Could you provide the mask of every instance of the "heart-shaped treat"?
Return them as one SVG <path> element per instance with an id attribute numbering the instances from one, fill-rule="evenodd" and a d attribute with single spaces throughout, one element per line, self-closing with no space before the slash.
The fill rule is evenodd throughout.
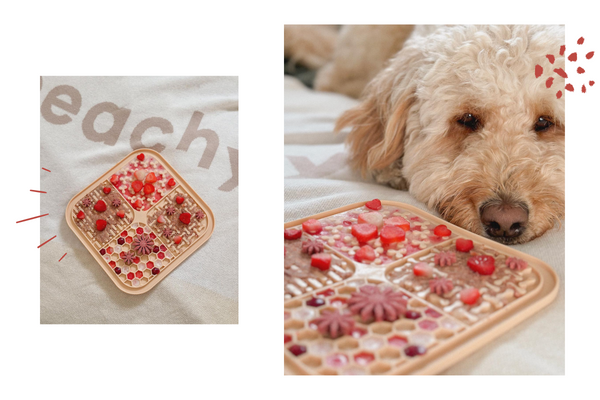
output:
<path id="1" fill-rule="evenodd" d="M 85 217 L 85 215 L 83 211 L 79 211 L 78 215 L 77 213 L 77 218 L 80 219 L 84 219 Z"/>
<path id="2" fill-rule="evenodd" d="M 184 202 L 184 198 L 181 196 L 177 196 L 176 199 L 177 204 L 182 204 Z"/>
<path id="3" fill-rule="evenodd" d="M 366 207 L 372 210 L 378 211 L 379 210 L 382 208 L 382 204 L 380 200 L 379 199 L 375 199 L 365 203 L 365 205 Z"/>
<path id="4" fill-rule="evenodd" d="M 191 218 L 191 214 L 189 213 L 183 213 L 179 216 L 179 220 L 183 223 L 186 224 L 186 225 L 190 223 Z"/>
<path id="5" fill-rule="evenodd" d="M 99 200 L 94 206 L 94 209 L 99 212 L 104 212 L 106 209 L 107 208 L 106 204 L 103 200 Z"/>
<path id="6" fill-rule="evenodd" d="M 102 219 L 98 219 L 96 222 L 96 227 L 98 231 L 103 231 L 106 227 L 107 223 L 106 221 Z"/>

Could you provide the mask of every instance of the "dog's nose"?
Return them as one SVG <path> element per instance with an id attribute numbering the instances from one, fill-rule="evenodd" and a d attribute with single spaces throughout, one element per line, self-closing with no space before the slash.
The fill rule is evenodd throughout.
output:
<path id="1" fill-rule="evenodd" d="M 514 238 L 520 236 L 525 229 L 528 219 L 528 210 L 520 206 L 503 203 L 498 205 L 488 205 L 481 208 L 481 221 L 485 227 L 487 233 L 492 237 L 499 237 Z"/>

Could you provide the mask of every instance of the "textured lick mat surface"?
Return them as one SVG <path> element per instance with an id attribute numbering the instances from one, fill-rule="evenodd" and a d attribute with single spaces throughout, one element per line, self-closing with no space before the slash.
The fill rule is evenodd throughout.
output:
<path id="1" fill-rule="evenodd" d="M 286 224 L 284 276 L 284 349 L 287 372 L 302 374 L 430 374 L 442 371 L 525 319 L 552 301 L 558 290 L 558 277 L 548 265 L 535 258 L 469 232 L 406 204 L 384 201 L 381 206 L 371 203 L 357 203 Z M 311 254 L 316 248 L 332 258 L 329 268 L 311 266 Z M 354 225 L 371 223 L 377 227 L 377 237 L 362 236 Z M 382 234 L 385 225 L 403 226 L 404 234 L 394 237 L 395 230 L 389 228 Z M 359 244 L 358 237 L 369 239 Z M 365 253 L 365 245 L 373 250 Z"/>
<path id="2" fill-rule="evenodd" d="M 208 240 L 214 230 L 214 217 L 208 205 L 198 196 L 181 176 L 155 150 L 141 149 L 131 153 L 89 186 L 71 199 L 66 210 L 66 219 L 69 226 L 120 290 L 130 294 L 139 294 L 147 292 Z"/>

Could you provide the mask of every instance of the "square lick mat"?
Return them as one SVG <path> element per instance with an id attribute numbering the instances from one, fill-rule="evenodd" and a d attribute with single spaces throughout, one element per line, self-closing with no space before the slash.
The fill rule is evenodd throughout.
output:
<path id="1" fill-rule="evenodd" d="M 549 304 L 558 292 L 558 276 L 548 265 L 535 258 L 457 227 L 407 204 L 376 200 L 366 203 L 358 203 L 285 224 L 284 301 L 284 348 L 286 373 L 307 374 L 433 374 L 442 371 Z"/>
<path id="2" fill-rule="evenodd" d="M 139 294 L 147 292 L 208 240 L 214 230 L 214 217 L 210 208 L 175 170 L 154 150 L 142 149 L 131 153 L 90 185 L 71 199 L 66 210 L 66 219 L 69 226 L 119 289 L 130 294 Z"/>

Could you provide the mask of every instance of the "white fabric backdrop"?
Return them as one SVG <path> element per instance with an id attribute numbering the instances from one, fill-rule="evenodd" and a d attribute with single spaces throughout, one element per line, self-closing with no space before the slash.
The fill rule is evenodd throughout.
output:
<path id="1" fill-rule="evenodd" d="M 370 200 L 374 198 L 403 202 L 427 211 L 432 212 L 406 192 L 396 190 L 363 180 L 345 164 L 346 153 L 343 143 L 346 135 L 342 134 L 336 136 L 332 132 L 335 121 L 342 112 L 356 104 L 356 100 L 338 94 L 318 92 L 308 89 L 294 78 L 285 76 L 285 222 L 290 221 L 359 201 Z M 565 321 L 564 304 L 565 225 L 561 229 L 552 231 L 533 241 L 523 245 L 513 246 L 518 250 L 543 260 L 555 269 L 561 281 L 559 293 L 554 302 L 524 322 L 444 372 L 446 374 L 564 374 Z"/>
<path id="2" fill-rule="evenodd" d="M 71 120 L 64 124 L 56 123 L 52 116 L 41 116 L 41 166 L 52 172 L 41 171 L 41 199 L 41 214 L 51 214 L 41 219 L 40 244 L 57 234 L 55 239 L 41 247 L 40 323 L 194 323 L 235 324 L 238 320 L 238 199 L 237 176 L 238 122 L 238 77 L 157 77 L 43 77 L 41 84 L 41 105 L 55 97 L 49 92 L 62 85 L 70 86 L 58 98 L 70 104 L 75 104 L 74 98 L 80 95 L 81 105 L 78 110 L 53 105 L 49 108 L 54 115 L 68 115 Z M 131 138 L 136 126 L 142 121 L 156 117 L 164 119 L 164 126 L 172 125 L 172 133 L 164 133 L 158 128 L 149 128 L 140 139 L 146 148 L 161 143 L 164 147 L 161 153 L 213 210 L 215 217 L 215 228 L 211 238 L 148 293 L 135 296 L 122 293 L 113 283 L 66 224 L 65 209 L 70 199 L 138 146 Z M 88 139 L 82 126 L 85 117 L 94 106 L 106 102 L 131 110 L 114 145 Z M 195 112 L 204 114 L 197 129 L 208 129 L 216 132 L 209 141 L 184 134 Z M 101 134 L 117 124 L 109 113 L 104 113 L 95 118 L 94 127 Z M 215 151 L 212 161 L 204 159 L 203 166 L 198 166 L 207 147 Z M 66 251 L 66 257 L 59 261 Z"/>

